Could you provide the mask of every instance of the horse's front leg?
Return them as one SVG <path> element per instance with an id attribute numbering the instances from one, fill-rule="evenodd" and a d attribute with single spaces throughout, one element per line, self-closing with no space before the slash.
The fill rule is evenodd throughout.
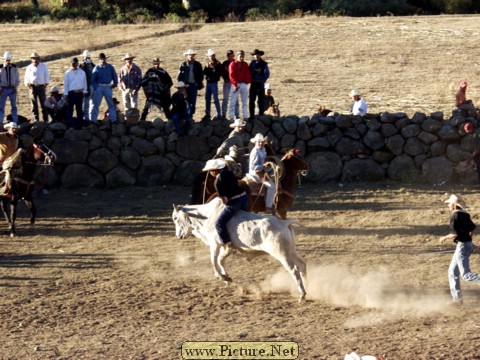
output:
<path id="1" fill-rule="evenodd" d="M 24 201 L 27 207 L 29 208 L 30 212 L 31 215 L 30 220 L 31 225 L 34 225 L 36 220 L 36 214 L 37 210 L 32 199 L 27 200 L 25 199 Z"/>
<path id="2" fill-rule="evenodd" d="M 1 208 L 10 230 L 11 224 L 11 218 L 10 214 L 8 210 L 8 198 L 4 197 L 2 197 L 1 200 Z"/>
<path id="3" fill-rule="evenodd" d="M 10 214 L 11 218 L 10 227 L 10 237 L 14 237 L 16 233 L 15 224 L 17 213 L 18 198 L 14 197 L 11 199 L 10 206 Z"/>
<path id="4" fill-rule="evenodd" d="M 222 246 L 218 244 L 214 239 L 210 244 L 210 248 L 211 262 L 214 268 L 214 272 L 216 277 L 219 277 L 226 282 L 231 282 L 232 280 L 225 272 L 224 268 L 220 266 L 219 255 L 220 255 L 220 251 Z"/>

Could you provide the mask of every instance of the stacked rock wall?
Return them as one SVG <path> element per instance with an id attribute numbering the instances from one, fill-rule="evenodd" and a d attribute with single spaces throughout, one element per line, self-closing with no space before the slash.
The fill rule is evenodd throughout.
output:
<path id="1" fill-rule="evenodd" d="M 430 114 L 416 113 L 411 119 L 404 113 L 386 113 L 362 117 L 338 114 L 305 116 L 289 116 L 278 118 L 267 116 L 255 118 L 253 122 L 247 124 L 244 135 L 246 141 L 257 133 L 262 133 L 271 139 L 277 152 L 293 147 L 299 148 L 311 166 L 306 181 L 317 183 L 339 181 L 343 182 L 360 181 L 379 181 L 390 179 L 401 182 L 425 182 L 434 184 L 450 182 L 470 183 L 476 181 L 476 172 L 472 169 L 459 171 L 460 162 L 470 159 L 473 148 L 473 136 L 463 133 L 463 123 L 468 120 L 477 126 L 477 120 L 454 111 L 449 120 L 440 112 Z M 173 123 L 157 119 L 132 125 L 118 124 L 108 127 L 91 126 L 82 130 L 67 130 L 62 123 L 45 125 L 41 138 L 58 156 L 54 169 L 39 169 L 37 179 L 49 186 L 76 187 L 114 187 L 132 185 L 161 185 L 171 183 L 190 185 L 207 160 L 213 157 L 217 148 L 228 135 L 231 130 L 226 122 L 219 121 L 196 123 L 188 136 L 178 138 L 173 128 Z"/>

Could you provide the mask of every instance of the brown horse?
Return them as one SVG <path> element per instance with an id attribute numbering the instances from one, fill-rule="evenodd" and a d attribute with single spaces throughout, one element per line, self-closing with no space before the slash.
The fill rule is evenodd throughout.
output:
<path id="1" fill-rule="evenodd" d="M 301 154 L 298 149 L 291 149 L 284 155 L 280 161 L 283 170 L 283 174 L 278 185 L 274 203 L 276 214 L 279 218 L 285 219 L 289 210 L 293 204 L 295 196 L 295 187 L 297 178 L 299 173 L 308 170 L 308 164 Z M 208 202 L 212 199 L 217 196 L 214 186 L 214 179 L 208 172 L 200 174 L 195 183 L 192 189 L 191 204 L 200 204 Z M 264 196 L 251 195 L 251 191 L 244 179 L 239 181 L 241 186 L 245 188 L 249 196 L 249 210 L 253 212 L 265 212 L 265 201 Z"/>

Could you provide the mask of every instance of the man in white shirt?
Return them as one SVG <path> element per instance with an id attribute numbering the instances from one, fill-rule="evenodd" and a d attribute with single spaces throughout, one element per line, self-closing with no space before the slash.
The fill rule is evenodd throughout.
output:
<path id="1" fill-rule="evenodd" d="M 83 98 L 88 92 L 86 77 L 85 72 L 79 68 L 79 63 L 78 58 L 74 57 L 71 62 L 71 68 L 67 70 L 64 76 L 64 89 L 63 94 L 64 98 L 68 98 L 67 113 L 66 115 L 68 128 L 74 127 L 76 129 L 81 129 L 83 122 Z M 73 118 L 73 112 L 75 106 L 77 118 Z"/>
<path id="2" fill-rule="evenodd" d="M 32 63 L 27 66 L 25 74 L 24 83 L 29 89 L 32 115 L 35 117 L 35 121 L 39 121 L 39 117 L 38 100 L 40 100 L 40 105 L 42 109 L 43 122 L 48 122 L 48 113 L 45 108 L 44 105 L 46 98 L 46 89 L 50 81 L 48 68 L 44 63 L 40 62 L 40 56 L 35 52 L 30 55 Z"/>
<path id="3" fill-rule="evenodd" d="M 351 107 L 350 113 L 354 115 L 358 115 L 363 116 L 367 113 L 367 105 L 366 101 L 363 98 L 362 99 L 358 90 L 353 89 L 350 93 L 350 97 L 352 97 L 354 101 L 354 102 Z"/>
<path id="4" fill-rule="evenodd" d="M 4 64 L 0 66 L 0 123 L 3 123 L 4 118 L 5 114 L 5 107 L 7 98 L 11 99 L 10 100 L 12 119 L 13 122 L 18 123 L 17 96 L 17 89 L 20 83 L 19 71 L 15 63 L 10 62 L 13 58 L 10 52 L 6 51 L 3 56 Z"/>

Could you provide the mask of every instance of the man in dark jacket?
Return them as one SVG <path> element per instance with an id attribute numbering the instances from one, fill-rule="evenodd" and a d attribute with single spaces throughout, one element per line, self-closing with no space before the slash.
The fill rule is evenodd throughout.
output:
<path id="1" fill-rule="evenodd" d="M 192 117 L 195 113 L 196 107 L 196 101 L 199 90 L 203 89 L 203 69 L 201 63 L 195 60 L 196 51 L 189 49 L 183 54 L 187 57 L 187 60 L 180 65 L 177 80 L 182 82 L 186 85 L 187 93 L 187 98 L 190 105 Z"/>
<path id="2" fill-rule="evenodd" d="M 167 71 L 160 66 L 161 61 L 158 57 L 153 59 L 152 64 L 153 64 L 152 68 L 148 69 L 143 78 L 141 84 L 146 97 L 146 102 L 142 112 L 140 120 L 145 121 L 148 114 L 149 108 L 153 105 L 163 109 L 164 112 L 167 119 L 171 119 L 170 105 L 171 107 L 171 95 L 170 90 L 173 85 L 173 81 Z"/>
<path id="3" fill-rule="evenodd" d="M 205 115 L 202 120 L 206 121 L 211 120 L 211 107 L 212 95 L 215 106 L 216 112 L 216 118 L 220 119 L 222 115 L 218 94 L 218 83 L 220 79 L 222 72 L 222 65 L 216 58 L 215 51 L 212 49 L 208 49 L 206 56 L 209 58 L 203 70 L 205 77 L 206 83 L 205 102 Z"/>
<path id="4" fill-rule="evenodd" d="M 256 49 L 250 54 L 255 58 L 250 64 L 251 79 L 252 81 L 250 86 L 249 97 L 249 108 L 250 118 L 253 118 L 255 113 L 255 101 L 257 97 L 258 99 L 259 116 L 264 114 L 264 95 L 265 97 L 264 88 L 265 84 L 270 75 L 268 64 L 262 59 L 264 52 L 260 50 Z"/>

